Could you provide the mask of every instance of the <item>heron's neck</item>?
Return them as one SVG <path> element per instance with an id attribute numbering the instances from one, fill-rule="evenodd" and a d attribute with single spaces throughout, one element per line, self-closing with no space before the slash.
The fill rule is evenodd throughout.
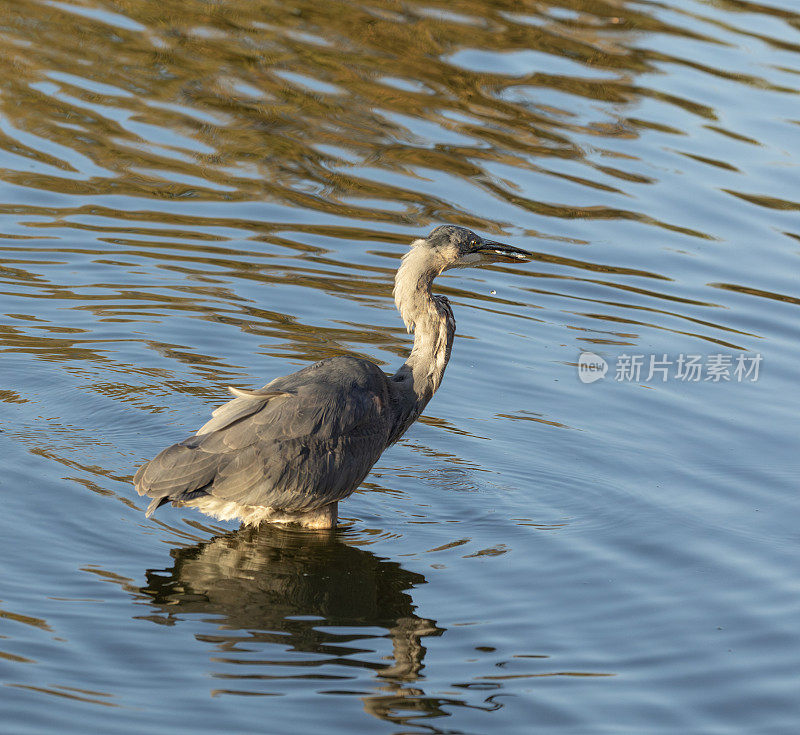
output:
<path id="1" fill-rule="evenodd" d="M 413 247 L 404 257 L 395 278 L 394 296 L 396 305 L 409 332 L 414 331 L 414 344 L 410 355 L 393 377 L 402 395 L 401 406 L 403 412 L 401 433 L 418 417 L 441 383 L 450 354 L 455 332 L 455 321 L 447 301 L 442 297 L 434 297 L 431 290 L 434 279 L 442 270 L 431 262 L 430 255 L 422 247 Z"/>

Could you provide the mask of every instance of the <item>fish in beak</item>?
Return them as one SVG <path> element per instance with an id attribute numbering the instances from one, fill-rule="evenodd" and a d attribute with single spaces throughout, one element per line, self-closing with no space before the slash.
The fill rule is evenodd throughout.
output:
<path id="1" fill-rule="evenodd" d="M 482 240 L 482 242 L 471 251 L 481 256 L 481 261 L 485 263 L 494 262 L 528 262 L 532 259 L 533 254 L 525 250 L 506 244 L 489 240 Z"/>

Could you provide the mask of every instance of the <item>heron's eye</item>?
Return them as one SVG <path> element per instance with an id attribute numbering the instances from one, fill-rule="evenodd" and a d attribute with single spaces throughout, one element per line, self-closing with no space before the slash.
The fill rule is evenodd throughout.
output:
<path id="1" fill-rule="evenodd" d="M 473 246 L 477 246 L 478 244 L 476 240 L 474 239 L 470 241 L 470 245 Z"/>

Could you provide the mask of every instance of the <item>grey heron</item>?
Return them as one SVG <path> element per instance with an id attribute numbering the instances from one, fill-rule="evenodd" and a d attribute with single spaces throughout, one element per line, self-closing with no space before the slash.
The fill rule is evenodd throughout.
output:
<path id="1" fill-rule="evenodd" d="M 433 280 L 445 270 L 503 262 L 528 262 L 531 252 L 483 238 L 468 229 L 451 224 L 437 227 L 426 238 L 415 240 L 403 258 L 395 277 L 394 300 L 409 333 L 414 332 L 414 345 L 406 362 L 391 376 L 369 360 L 348 356 L 330 357 L 254 390 L 228 389 L 236 397 L 212 412 L 212 417 L 194 435 L 164 450 L 138 470 L 133 481 L 139 494 L 152 498 L 146 513 L 148 517 L 164 503 L 192 507 L 221 520 L 239 519 L 244 524 L 289 523 L 311 528 L 331 528 L 336 525 L 338 502 L 349 496 L 364 480 L 385 449 L 400 438 L 421 413 L 441 383 L 455 335 L 455 320 L 447 298 L 432 293 Z"/>

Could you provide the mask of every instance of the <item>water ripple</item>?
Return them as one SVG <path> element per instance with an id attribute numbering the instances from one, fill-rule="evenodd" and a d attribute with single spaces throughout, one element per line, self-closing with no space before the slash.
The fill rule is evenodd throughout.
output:
<path id="1" fill-rule="evenodd" d="M 148 2 L 141 0 L 6 0 L 0 36 L 0 384 L 4 563 L 0 625 L 4 720 L 17 730 L 122 732 L 263 731 L 265 695 L 274 732 L 355 732 L 380 726 L 394 732 L 574 732 L 796 732 L 796 699 L 797 501 L 796 391 L 798 211 L 799 13 L 786 2 L 680 0 L 671 3 L 587 0 L 322 3 Z M 226 385 L 253 387 L 325 356 L 357 353 L 391 369 L 406 356 L 410 340 L 392 305 L 392 277 L 408 242 L 442 221 L 455 221 L 534 252 L 531 265 L 444 273 L 437 288 L 452 301 L 459 332 L 446 379 L 430 410 L 343 507 L 344 525 L 335 533 L 303 535 L 279 529 L 239 532 L 180 509 L 146 521 L 129 482 L 134 467 L 189 431 L 224 398 Z M 732 355 L 741 351 L 764 357 L 759 381 L 617 380 L 614 367 L 620 356 Z M 584 386 L 575 374 L 584 349 L 607 359 L 606 380 Z"/>

